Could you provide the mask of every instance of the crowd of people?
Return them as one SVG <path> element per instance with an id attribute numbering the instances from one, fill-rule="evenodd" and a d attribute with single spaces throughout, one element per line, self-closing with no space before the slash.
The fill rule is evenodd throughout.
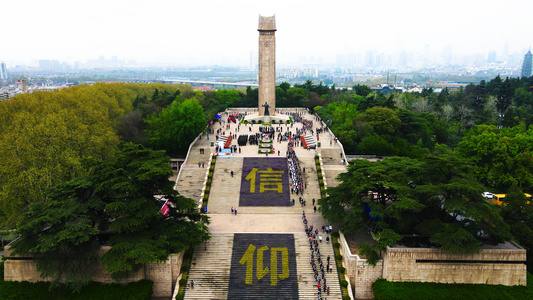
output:
<path id="1" fill-rule="evenodd" d="M 261 134 L 259 133 L 255 133 L 257 134 L 246 135 L 248 134 L 239 135 L 238 139 L 237 137 L 237 142 L 240 147 L 248 145 L 246 144 L 253 145 L 258 145 L 261 137 Z"/>
<path id="2" fill-rule="evenodd" d="M 263 133 L 264 134 L 271 134 L 275 132 L 275 131 L 274 127 L 270 126 L 260 126 L 259 128 L 259 132 Z"/>
<path id="3" fill-rule="evenodd" d="M 242 146 L 246 146 L 248 142 L 249 137 L 250 136 L 245 134 L 243 135 L 239 135 L 238 139 L 237 140 L 238 145 L 242 147 Z"/>
<path id="4" fill-rule="evenodd" d="M 299 160 L 292 146 L 290 145 L 292 142 L 291 140 L 287 149 L 287 156 L 289 172 L 290 177 L 292 182 L 291 189 L 291 193 L 295 193 L 296 195 L 303 194 L 304 190 L 304 184 L 302 171 Z"/>
<path id="5" fill-rule="evenodd" d="M 316 280 L 318 289 L 317 294 L 317 300 L 323 300 L 322 294 L 326 294 L 329 295 L 330 291 L 326 278 L 325 273 L 328 272 L 328 273 L 332 271 L 332 267 L 330 264 L 330 257 L 328 254 L 327 258 L 326 267 L 324 267 L 325 263 L 322 259 L 319 246 L 322 242 L 322 238 L 319 234 L 318 228 L 315 229 L 313 225 L 309 225 L 306 217 L 305 211 L 302 212 L 302 218 L 304 225 L 305 231 L 307 235 L 309 240 L 310 250 L 310 263 L 312 267 L 315 280 Z"/>

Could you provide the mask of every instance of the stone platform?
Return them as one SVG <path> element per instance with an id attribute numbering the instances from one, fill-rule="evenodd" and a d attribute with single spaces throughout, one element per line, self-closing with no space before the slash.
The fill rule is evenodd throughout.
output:
<path id="1" fill-rule="evenodd" d="M 286 171 L 287 165 L 285 156 L 287 149 L 287 141 L 278 142 L 274 140 L 273 146 L 275 154 L 271 155 L 259 154 L 257 145 L 242 146 L 232 155 L 217 159 L 207 206 L 207 212 L 211 219 L 210 230 L 213 237 L 207 244 L 207 251 L 203 246 L 196 248 L 185 294 L 185 299 L 316 299 L 317 288 L 310 262 L 310 248 L 301 217 L 303 210 L 306 214 L 309 223 L 320 229 L 325 223 L 319 212 L 315 213 L 311 200 L 321 198 L 314 157 L 326 149 L 330 149 L 325 160 L 339 162 L 339 167 L 344 167 L 333 155 L 343 151 L 339 144 L 334 143 L 332 135 L 326 132 L 319 135 L 323 146 L 311 151 L 300 146 L 294 148 L 302 169 L 304 182 L 307 186 L 302 194 L 297 195 L 289 192 L 289 183 L 282 177 L 260 177 L 259 175 L 277 175 L 281 173 L 255 173 L 255 193 L 250 192 L 252 171 Z M 208 141 L 205 134 L 192 145 L 189 154 L 176 184 L 176 188 L 181 194 L 201 201 L 201 190 L 206 178 L 209 153 L 214 153 L 214 147 L 209 146 L 214 139 L 213 134 Z M 221 123 L 211 128 L 216 132 L 219 127 L 228 134 L 254 134 L 259 132 L 260 124 L 247 124 Z M 323 295 L 328 299 L 342 299 L 338 275 L 334 266 L 335 272 L 326 274 L 327 284 L 330 288 L 330 296 Z M 252 255 L 248 254 L 247 259 L 251 261 L 253 256 L 253 274 L 251 283 L 246 283 L 247 275 L 245 265 L 240 263 L 247 250 L 251 251 L 250 244 L 255 247 Z M 319 246 L 323 260 L 327 255 L 334 256 L 332 244 L 325 244 L 326 235 L 321 233 L 324 242 Z M 283 126 L 283 132 L 290 131 L 294 132 L 303 126 L 300 122 L 292 125 L 282 124 L 273 124 L 274 128 Z M 272 247 L 276 253 L 277 286 L 272 285 L 275 281 L 272 276 Z M 287 247 L 289 277 L 283 271 L 283 253 Z M 257 274 L 259 248 L 263 257 L 262 271 Z M 293 109 L 303 114 L 304 119 L 314 120 L 314 116 L 307 114 L 305 109 Z M 223 120 L 239 109 L 233 109 L 221 114 Z M 298 200 L 300 196 L 307 202 L 307 206 L 301 206 Z M 314 121 L 313 131 L 322 126 L 319 121 Z M 206 168 L 198 167 L 198 162 L 205 162 Z M 190 289 L 190 280 L 194 280 L 194 289 Z M 263 189 L 261 194 L 261 179 L 265 179 Z M 294 198 L 296 205 L 286 205 Z M 237 215 L 231 213 L 232 208 L 237 208 Z M 199 148 L 205 148 L 204 154 L 200 154 Z M 232 145 L 237 145 L 237 139 L 233 138 Z M 271 178 L 282 179 L 276 182 Z M 273 288 L 279 287 L 279 293 Z M 281 186 L 281 193 L 277 192 Z M 333 182 L 334 178 L 328 179 Z"/>

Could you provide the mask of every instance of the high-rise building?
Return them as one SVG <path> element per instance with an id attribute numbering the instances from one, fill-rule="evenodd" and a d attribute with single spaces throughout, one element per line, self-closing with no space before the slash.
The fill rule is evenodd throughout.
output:
<path id="1" fill-rule="evenodd" d="M 533 74 L 532 73 L 533 56 L 530 50 L 525 54 L 521 73 L 521 77 L 529 77 Z"/>
<path id="2" fill-rule="evenodd" d="M 487 63 L 494 63 L 496 60 L 496 51 L 495 51 L 491 50 L 493 51 L 489 51 L 487 59 Z"/>
<path id="3" fill-rule="evenodd" d="M 0 66 L 0 80 L 7 80 L 7 72 L 6 63 L 4 62 L 2 62 Z"/>

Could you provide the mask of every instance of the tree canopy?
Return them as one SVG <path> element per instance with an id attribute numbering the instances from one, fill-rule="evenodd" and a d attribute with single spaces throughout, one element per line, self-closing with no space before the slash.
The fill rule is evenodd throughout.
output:
<path id="1" fill-rule="evenodd" d="M 481 195 L 483 188 L 473 177 L 472 164 L 445 147 L 439 146 L 433 153 L 424 155 L 416 160 L 405 157 L 393 157 L 375 162 L 364 160 L 355 160 L 350 163 L 347 173 L 340 174 L 338 178 L 341 182 L 337 187 L 328 188 L 328 197 L 319 200 L 323 215 L 329 220 L 343 225 L 345 231 L 356 231 L 365 228 L 388 237 L 390 242 L 398 240 L 393 233 L 400 235 L 416 235 L 428 237 L 430 242 L 449 252 L 475 252 L 479 250 L 479 240 L 500 241 L 511 237 L 507 225 L 498 213 L 497 208 L 486 202 Z"/>
<path id="2" fill-rule="evenodd" d="M 93 159 L 85 161 L 84 166 L 89 176 L 76 178 L 50 188 L 46 193 L 47 201 L 33 203 L 18 224 L 19 239 L 12 243 L 12 248 L 16 254 L 33 254 L 37 260 L 37 266 L 43 277 L 52 277 L 56 283 L 62 280 L 74 287 L 78 288 L 89 281 L 98 259 L 105 267 L 105 271 L 117 279 L 138 270 L 146 263 L 165 261 L 171 253 L 176 253 L 197 245 L 209 238 L 207 217 L 198 213 L 194 201 L 179 195 L 173 188 L 173 182 L 167 180 L 171 174 L 169 159 L 162 151 L 155 151 L 136 144 L 124 144 L 123 149 L 117 151 L 114 159 L 105 161 Z M 166 216 L 159 212 L 162 206 L 160 199 L 168 200 L 169 212 Z M 101 245 L 111 245 L 109 250 L 99 258 L 98 251 Z"/>
<path id="3" fill-rule="evenodd" d="M 148 132 L 150 136 L 150 143 L 156 149 L 165 149 L 169 155 L 174 155 L 186 153 L 190 144 L 198 134 L 204 130 L 206 125 L 206 121 L 203 109 L 196 98 L 180 100 L 178 97 L 171 105 L 161 111 L 158 116 L 154 115 L 147 120 L 148 126 Z"/>

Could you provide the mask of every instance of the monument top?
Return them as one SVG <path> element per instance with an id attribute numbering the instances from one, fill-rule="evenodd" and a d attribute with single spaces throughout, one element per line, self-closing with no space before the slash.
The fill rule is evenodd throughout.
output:
<path id="1" fill-rule="evenodd" d="M 276 31 L 275 19 L 275 15 L 269 17 L 265 17 L 260 15 L 259 18 L 259 22 L 258 31 Z"/>

